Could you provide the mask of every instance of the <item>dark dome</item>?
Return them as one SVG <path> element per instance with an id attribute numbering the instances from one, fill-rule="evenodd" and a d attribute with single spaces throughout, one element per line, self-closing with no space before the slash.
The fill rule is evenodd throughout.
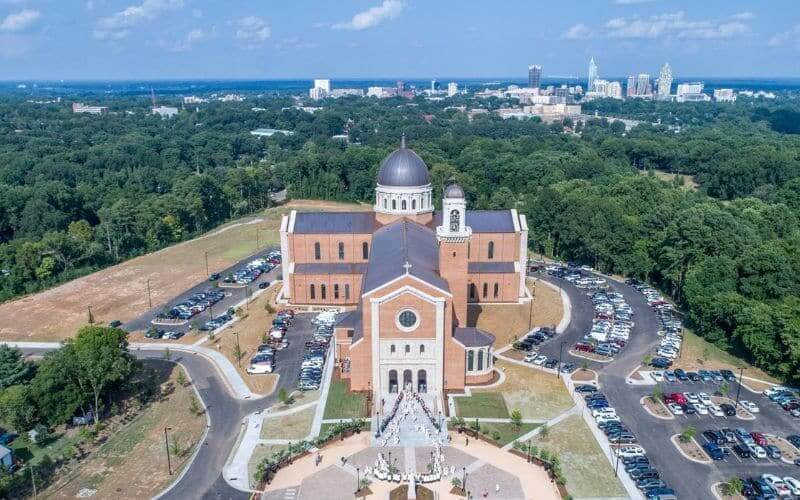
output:
<path id="1" fill-rule="evenodd" d="M 377 183 L 383 186 L 394 187 L 411 187 L 424 186 L 430 184 L 428 168 L 422 159 L 413 151 L 405 147 L 405 140 L 403 136 L 400 148 L 396 150 L 384 159 L 380 166 L 377 178 Z"/>
<path id="2" fill-rule="evenodd" d="M 458 199 L 465 198 L 465 194 L 463 190 L 457 183 L 453 182 L 446 187 L 443 194 L 444 198 Z"/>

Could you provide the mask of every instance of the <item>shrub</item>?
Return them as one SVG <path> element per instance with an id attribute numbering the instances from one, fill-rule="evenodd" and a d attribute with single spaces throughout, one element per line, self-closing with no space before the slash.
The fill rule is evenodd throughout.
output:
<path id="1" fill-rule="evenodd" d="M 499 441 L 501 437 L 501 435 L 499 431 L 495 430 L 491 432 L 491 436 L 494 441 Z"/>
<path id="2" fill-rule="evenodd" d="M 696 434 L 696 427 L 689 425 L 683 430 L 679 436 L 679 440 L 684 443 L 688 443 L 693 439 Z"/>

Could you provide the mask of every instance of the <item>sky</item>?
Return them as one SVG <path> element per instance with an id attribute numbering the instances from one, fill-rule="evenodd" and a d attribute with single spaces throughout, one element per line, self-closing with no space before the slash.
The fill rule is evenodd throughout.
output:
<path id="1" fill-rule="evenodd" d="M 590 56 L 598 62 L 601 77 L 619 77 L 640 72 L 656 75 L 663 62 L 669 62 L 676 77 L 800 77 L 800 0 L 574 0 L 570 2 L 526 0 L 119 0 L 0 0 L 0 80 L 238 79 L 347 78 L 526 78 L 528 64 L 542 64 L 545 77 L 586 76 Z"/>

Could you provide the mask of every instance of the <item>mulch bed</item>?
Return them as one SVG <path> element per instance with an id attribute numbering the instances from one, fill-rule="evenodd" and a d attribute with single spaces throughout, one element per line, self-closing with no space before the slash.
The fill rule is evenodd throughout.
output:
<path id="1" fill-rule="evenodd" d="M 578 382 L 585 382 L 594 381 L 596 378 L 596 373 L 591 370 L 586 370 L 580 369 L 572 374 L 571 379 Z"/>

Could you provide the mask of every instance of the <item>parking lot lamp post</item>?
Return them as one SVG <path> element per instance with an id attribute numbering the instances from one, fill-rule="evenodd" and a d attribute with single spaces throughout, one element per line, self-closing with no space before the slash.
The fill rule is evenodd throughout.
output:
<path id="1" fill-rule="evenodd" d="M 464 467 L 462 467 L 463 476 L 462 485 L 462 490 L 465 491 L 466 491 L 466 485 L 467 477 L 466 468 Z"/>
<path id="2" fill-rule="evenodd" d="M 557 374 L 557 378 L 560 378 L 561 369 L 562 365 L 563 349 L 565 342 L 562 341 L 560 344 L 559 358 Z"/>
<path id="3" fill-rule="evenodd" d="M 150 279 L 148 278 L 146 283 L 148 300 L 148 309 L 152 309 L 151 291 L 150 286 Z"/>
<path id="4" fill-rule="evenodd" d="M 621 434 L 618 434 L 616 442 L 617 447 L 616 450 L 616 455 L 615 474 L 615 478 L 618 477 L 618 470 L 620 455 L 619 447 L 620 443 L 620 438 Z"/>
<path id="5" fill-rule="evenodd" d="M 169 446 L 168 435 L 168 430 L 171 430 L 171 427 L 164 427 L 165 445 L 168 464 L 168 469 L 169 475 L 172 475 L 171 462 Z"/>
<path id="6" fill-rule="evenodd" d="M 738 408 L 739 402 L 740 391 L 742 384 L 743 374 L 744 368 L 740 368 L 740 372 L 739 383 L 737 389 L 735 408 Z"/>
<path id="7" fill-rule="evenodd" d="M 239 332 L 237 331 L 238 332 L 234 332 L 236 337 L 236 352 L 237 362 L 240 369 L 241 367 L 241 352 L 239 340 Z"/>
<path id="8" fill-rule="evenodd" d="M 357 495 L 360 489 L 360 468 L 358 467 L 356 467 L 357 473 L 357 487 L 355 493 Z"/>
<path id="9" fill-rule="evenodd" d="M 527 455 L 527 462 L 530 463 L 531 461 L 531 441 L 529 438 L 528 442 Z"/>
<path id="10" fill-rule="evenodd" d="M 208 264 L 208 251 L 204 252 L 205 265 L 206 271 L 207 276 L 210 276 Z"/>

